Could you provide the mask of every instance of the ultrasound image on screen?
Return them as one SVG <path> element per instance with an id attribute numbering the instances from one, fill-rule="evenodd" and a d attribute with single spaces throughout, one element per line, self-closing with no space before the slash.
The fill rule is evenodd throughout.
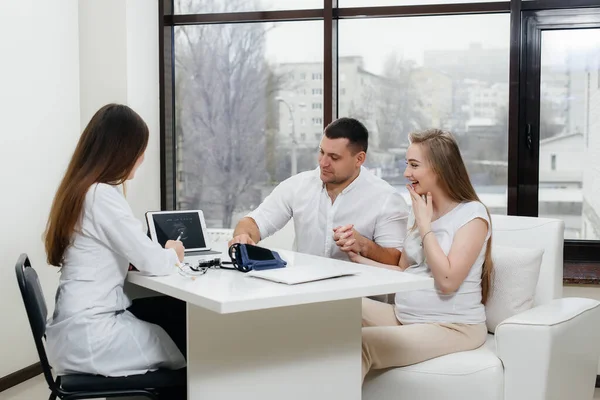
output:
<path id="1" fill-rule="evenodd" d="M 203 235 L 199 214 L 191 212 L 189 213 L 166 213 L 153 215 L 155 229 L 158 242 L 164 247 L 168 240 L 175 240 L 179 237 L 186 249 L 202 248 L 206 247 L 205 239 Z"/>

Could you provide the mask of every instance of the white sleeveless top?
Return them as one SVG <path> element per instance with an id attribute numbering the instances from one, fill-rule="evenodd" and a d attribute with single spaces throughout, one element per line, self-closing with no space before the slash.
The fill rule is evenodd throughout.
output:
<path id="1" fill-rule="evenodd" d="M 421 323 L 433 323 L 437 322 L 475 324 L 484 323 L 486 319 L 484 306 L 482 302 L 482 293 L 481 278 L 487 243 L 491 235 L 490 222 L 486 209 L 482 203 L 474 201 L 459 204 L 449 212 L 431 223 L 432 235 L 435 235 L 444 253 L 448 255 L 456 232 L 463 226 L 474 219 L 480 218 L 488 222 L 488 234 L 480 252 L 464 281 L 456 292 L 452 294 L 442 294 L 437 288 L 397 293 L 395 297 L 395 310 L 397 318 L 402 324 Z M 433 277 L 431 271 L 424 258 L 424 254 L 418 229 L 408 231 L 404 244 L 404 254 L 408 259 L 408 267 L 405 272 L 423 276 Z M 414 225 L 414 216 L 412 209 L 408 221 L 409 228 Z"/>

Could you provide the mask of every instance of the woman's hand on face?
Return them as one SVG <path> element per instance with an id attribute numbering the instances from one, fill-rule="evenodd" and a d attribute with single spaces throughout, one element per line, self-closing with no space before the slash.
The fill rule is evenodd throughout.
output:
<path id="1" fill-rule="evenodd" d="M 422 235 L 429 231 L 433 214 L 432 195 L 429 191 L 427 194 L 426 199 L 423 199 L 414 189 L 411 185 L 407 185 L 407 188 L 411 197 L 412 207 L 415 218 L 416 225 Z"/>

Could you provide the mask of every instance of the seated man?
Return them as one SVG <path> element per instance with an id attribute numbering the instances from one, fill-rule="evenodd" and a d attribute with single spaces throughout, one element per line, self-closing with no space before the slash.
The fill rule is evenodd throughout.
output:
<path id="1" fill-rule="evenodd" d="M 233 238 L 229 244 L 238 243 L 254 244 L 283 228 L 290 219 L 294 219 L 296 251 L 315 255 L 349 261 L 347 251 L 351 250 L 365 257 L 384 263 L 397 264 L 406 231 L 408 207 L 401 195 L 391 186 L 362 167 L 365 161 L 368 144 L 368 131 L 362 123 L 353 118 L 341 118 L 326 126 L 320 146 L 319 168 L 297 174 L 280 183 L 256 210 L 240 220 L 234 231 Z"/>

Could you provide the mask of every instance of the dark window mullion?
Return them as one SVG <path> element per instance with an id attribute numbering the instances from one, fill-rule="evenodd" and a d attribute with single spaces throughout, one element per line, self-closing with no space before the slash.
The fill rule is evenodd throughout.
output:
<path id="1" fill-rule="evenodd" d="M 185 25 L 234 23 L 273 22 L 296 21 L 318 20 L 322 19 L 324 14 L 324 9 L 308 9 L 304 10 L 259 11 L 220 13 L 191 14 L 171 15 L 164 15 L 164 23 L 167 25 Z"/>
<path id="2" fill-rule="evenodd" d="M 159 2 L 159 78 L 160 82 L 159 95 L 160 108 L 159 112 L 160 122 L 160 166 L 161 210 L 174 209 L 176 204 L 176 142 L 174 126 L 174 100 L 175 96 L 173 83 L 174 71 L 173 59 L 174 55 L 173 43 L 174 39 L 174 28 L 164 24 L 164 17 L 173 14 L 173 0 L 164 0 Z"/>
<path id="3" fill-rule="evenodd" d="M 522 73 L 521 68 L 522 63 L 520 46 L 521 40 L 521 0 L 511 0 L 510 28 L 509 94 L 508 155 L 508 174 L 507 191 L 508 195 L 507 214 L 512 215 L 518 214 L 518 194 L 519 172 L 519 115 L 522 105 L 520 102 L 520 77 Z"/>
<path id="4" fill-rule="evenodd" d="M 541 39 L 541 31 L 538 26 L 534 15 L 523 13 L 522 50 L 521 56 L 524 66 L 522 70 L 520 90 L 522 100 L 520 115 L 518 146 L 519 158 L 518 167 L 519 171 L 518 182 L 518 206 L 517 211 L 518 215 L 537 217 L 539 202 L 539 137 L 540 115 Z"/>
<path id="5" fill-rule="evenodd" d="M 334 105 L 338 102 L 334 102 L 334 87 L 337 87 L 337 40 L 333 40 L 337 37 L 337 23 L 334 26 L 333 11 L 337 6 L 337 0 L 324 0 L 324 34 L 323 81 L 323 127 L 327 126 L 335 116 Z"/>
<path id="6" fill-rule="evenodd" d="M 419 5 L 379 6 L 371 7 L 361 7 L 339 8 L 339 17 L 342 19 L 348 18 L 367 17 L 373 18 L 384 17 L 420 16 L 476 14 L 506 13 L 510 11 L 510 1 L 499 1 L 497 2 L 469 3 L 435 4 Z"/>

